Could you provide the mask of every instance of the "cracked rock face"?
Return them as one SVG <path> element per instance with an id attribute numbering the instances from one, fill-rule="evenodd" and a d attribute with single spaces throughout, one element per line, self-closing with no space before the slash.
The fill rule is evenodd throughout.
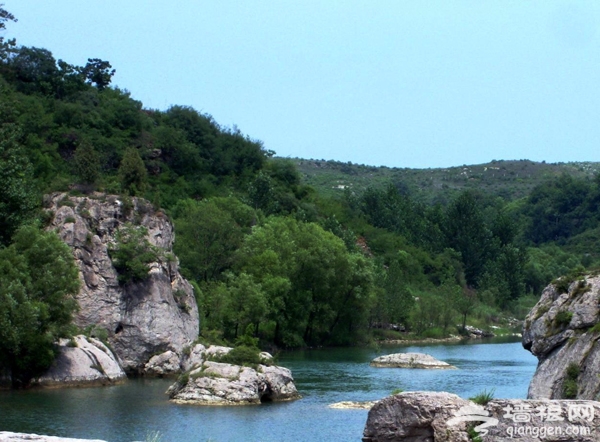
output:
<path id="1" fill-rule="evenodd" d="M 83 197 L 74 197 L 63 194 L 53 194 L 45 197 L 44 206 L 55 215 L 49 229 L 55 230 L 63 241 L 72 248 L 80 273 L 82 287 L 77 297 L 80 309 L 75 318 L 75 324 L 83 328 L 94 327 L 106 330 L 109 342 L 126 372 L 143 373 L 146 365 L 152 356 L 169 351 L 181 354 L 182 348 L 198 336 L 199 326 L 198 311 L 191 285 L 179 273 L 177 260 L 165 258 L 172 252 L 174 237 L 173 226 L 163 213 L 155 211 L 147 201 L 139 198 L 128 198 L 99 194 Z M 147 241 L 164 252 L 159 261 L 151 264 L 148 279 L 138 283 L 119 284 L 118 276 L 108 252 L 109 245 L 114 244 L 116 232 L 125 222 L 144 227 L 148 230 Z"/>
<path id="2" fill-rule="evenodd" d="M 523 346 L 537 356 L 539 361 L 537 369 L 529 386 L 528 397 L 534 399 L 546 398 L 550 399 L 571 398 L 595 400 L 600 399 L 600 332 L 593 329 L 600 319 L 600 276 L 587 276 L 568 284 L 563 283 L 564 288 L 568 285 L 568 291 L 564 294 L 553 283 L 544 290 L 539 301 L 526 318 L 523 333 Z M 569 375 L 569 366 L 578 368 Z M 569 381 L 571 385 L 570 393 L 568 387 Z"/>

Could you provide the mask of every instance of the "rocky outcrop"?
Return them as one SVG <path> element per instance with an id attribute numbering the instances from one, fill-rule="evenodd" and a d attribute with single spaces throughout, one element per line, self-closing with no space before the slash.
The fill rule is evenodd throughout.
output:
<path id="1" fill-rule="evenodd" d="M 41 435 L 20 433 L 4 432 L 0 432 L 0 442 L 68 442 L 106 442 L 101 440 L 79 439 L 57 437 L 51 436 L 45 436 Z"/>
<path id="2" fill-rule="evenodd" d="M 378 357 L 371 361 L 370 365 L 374 367 L 389 368 L 405 368 L 428 369 L 455 369 L 457 368 L 445 362 L 440 361 L 429 355 L 420 353 L 397 353 Z"/>
<path id="3" fill-rule="evenodd" d="M 600 420 L 595 419 L 600 411 L 600 403 L 592 401 L 577 401 L 504 399 L 492 400 L 484 407 L 449 393 L 427 392 L 405 392 L 382 400 L 376 403 L 369 413 L 362 441 L 367 442 L 470 442 L 477 433 L 485 442 L 507 442 L 516 439 L 522 442 L 556 442 L 560 441 L 579 442 L 597 442 L 600 432 Z"/>
<path id="4" fill-rule="evenodd" d="M 99 340 L 79 335 L 70 340 L 62 339 L 59 344 L 59 353 L 49 370 L 42 376 L 34 380 L 32 384 L 44 387 L 106 385 L 114 384 L 124 380 L 126 376 L 110 349 Z"/>
<path id="5" fill-rule="evenodd" d="M 562 279 L 544 289 L 539 301 L 526 318 L 523 331 L 523 346 L 537 356 L 539 361 L 537 369 L 531 382 L 528 393 L 528 398 L 573 398 L 598 400 L 600 395 L 600 326 L 596 326 L 600 320 L 600 278 L 596 276 L 588 276 L 569 283 Z"/>
<path id="6" fill-rule="evenodd" d="M 209 405 L 236 405 L 257 404 L 267 401 L 284 401 L 296 399 L 300 397 L 295 386 L 291 372 L 288 368 L 260 364 L 253 368 L 214 361 L 209 359 L 218 359 L 231 351 L 229 347 L 212 346 L 205 348 L 202 344 L 198 344 L 188 350 L 188 355 L 182 362 L 183 366 L 187 371 L 167 391 L 172 401 L 182 404 Z M 261 353 L 261 358 L 266 362 L 273 359 L 268 353 Z"/>
<path id="7" fill-rule="evenodd" d="M 171 254 L 174 237 L 173 226 L 164 214 L 154 210 L 148 202 L 139 198 L 124 198 L 99 194 L 83 197 L 75 197 L 64 194 L 54 194 L 45 197 L 44 206 L 54 216 L 49 228 L 56 230 L 61 239 L 71 247 L 80 271 L 82 287 L 77 297 L 80 309 L 75 318 L 76 324 L 82 328 L 94 327 L 106 330 L 108 340 L 121 362 L 126 372 L 143 373 L 147 364 L 152 356 L 169 351 L 180 354 L 183 348 L 197 337 L 199 328 L 198 310 L 191 285 L 180 275 L 176 258 Z M 118 275 L 109 255 L 109 248 L 115 241 L 115 233 L 126 223 L 145 227 L 147 231 L 147 240 L 160 251 L 156 262 L 150 264 L 148 278 L 141 282 L 119 283 Z"/>

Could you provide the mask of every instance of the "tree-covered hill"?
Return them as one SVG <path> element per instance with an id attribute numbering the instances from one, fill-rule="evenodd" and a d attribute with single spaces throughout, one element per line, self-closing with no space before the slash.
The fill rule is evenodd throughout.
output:
<path id="1" fill-rule="evenodd" d="M 490 163 L 443 168 L 417 169 L 380 166 L 379 167 L 332 161 L 293 158 L 291 160 L 297 167 L 301 174 L 303 182 L 314 187 L 319 193 L 329 196 L 340 195 L 346 188 L 360 193 L 369 186 L 384 185 L 390 182 L 409 191 L 420 199 L 427 202 L 447 202 L 455 195 L 465 190 L 480 190 L 486 193 L 512 200 L 528 195 L 534 187 L 549 179 L 566 173 L 578 178 L 592 178 L 600 169 L 600 163 L 594 162 L 551 163 L 522 160 L 513 161 L 495 160 Z"/>
<path id="2" fill-rule="evenodd" d="M 597 163 L 544 164 L 527 161 L 496 161 L 483 165 L 424 170 L 361 166 L 347 163 L 276 158 L 257 139 L 234 128 L 223 127 L 209 115 L 183 105 L 164 110 L 148 109 L 128 92 L 111 86 L 114 69 L 108 61 L 90 58 L 85 66 L 76 66 L 55 57 L 49 50 L 19 46 L 16 42 L 0 38 L 0 252 L 21 262 L 19 243 L 32 228 L 42 231 L 50 215 L 41 210 L 42 194 L 60 190 L 75 195 L 97 192 L 120 194 L 126 205 L 130 196 L 144 197 L 173 220 L 177 237 L 174 247 L 184 275 L 192 282 L 201 315 L 202 334 L 207 339 L 251 342 L 258 337 L 263 344 L 284 347 L 365 343 L 374 337 L 402 336 L 384 328 L 392 326 L 423 336 L 439 337 L 459 331 L 465 320 L 480 325 L 501 324 L 506 316 L 523 316 L 546 284 L 561 275 L 595 265 L 600 259 L 600 181 L 596 177 Z M 27 288 L 29 274 L 12 275 L 6 265 L 0 288 L 17 279 Z M 0 305 L 10 305 L 17 315 L 20 307 L 10 290 L 0 290 Z M 17 317 L 1 317 L 3 329 L 18 328 Z M 144 272 L 147 264 L 131 253 L 131 265 Z M 0 7 L 0 29 L 13 18 Z M 24 291 L 22 307 L 26 308 L 36 296 Z M 0 349 L 0 371 L 5 363 L 9 349 Z"/>

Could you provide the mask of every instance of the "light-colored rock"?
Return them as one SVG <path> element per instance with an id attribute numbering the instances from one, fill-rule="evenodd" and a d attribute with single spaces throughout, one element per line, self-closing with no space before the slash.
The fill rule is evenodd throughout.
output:
<path id="1" fill-rule="evenodd" d="M 231 347 L 220 346 L 214 345 L 210 345 L 204 352 L 204 358 L 207 359 L 216 357 L 220 357 L 224 356 L 229 353 L 232 349 Z"/>
<path id="2" fill-rule="evenodd" d="M 539 301 L 526 318 L 524 325 L 522 342 L 524 347 L 538 357 L 539 363 L 529 388 L 528 397 L 534 399 L 539 398 L 564 399 L 564 387 L 567 376 L 567 369 L 570 364 L 576 364 L 580 368 L 580 373 L 576 380 L 578 386 L 577 399 L 600 399 L 600 334 L 592 329 L 600 320 L 600 278 L 596 276 L 588 276 L 570 284 L 568 293 L 560 293 L 555 285 L 551 284 L 543 292 Z"/>
<path id="3" fill-rule="evenodd" d="M 360 409 L 369 410 L 374 406 L 377 401 L 344 401 L 331 404 L 327 407 L 334 409 Z"/>
<path id="4" fill-rule="evenodd" d="M 181 372 L 181 358 L 176 352 L 169 350 L 161 354 L 153 356 L 144 367 L 144 373 L 146 374 L 158 376 L 171 376 Z"/>
<path id="5" fill-rule="evenodd" d="M 449 393 L 427 392 L 406 392 L 380 400 L 370 410 L 364 431 L 363 442 L 467 442 L 472 440 L 468 433 L 468 428 L 474 429 L 485 442 L 508 442 L 516 439 L 522 442 L 590 442 L 599 440 L 600 428 L 600 403 L 592 401 L 499 399 L 490 401 L 487 405 L 482 406 Z"/>
<path id="6" fill-rule="evenodd" d="M 99 340 L 79 335 L 70 340 L 64 339 L 60 341 L 58 355 L 49 370 L 39 378 L 33 380 L 33 384 L 46 387 L 68 386 L 103 385 L 113 384 L 126 379 L 126 375 L 110 350 Z"/>
<path id="7" fill-rule="evenodd" d="M 189 352 L 184 351 L 184 356 L 181 362 L 183 372 L 184 371 L 189 371 L 193 368 L 199 366 L 203 363 L 205 358 L 204 353 L 206 349 L 205 345 L 200 344 L 196 344 L 188 348 Z"/>
<path id="8" fill-rule="evenodd" d="M 179 381 L 171 386 L 167 392 L 172 401 L 181 404 L 208 405 L 237 405 L 258 404 L 265 401 L 285 401 L 299 398 L 291 373 L 288 369 L 281 367 L 259 365 L 257 369 L 229 364 L 209 361 L 204 362 L 181 377 Z"/>
<path id="9" fill-rule="evenodd" d="M 429 355 L 421 353 L 397 353 L 378 357 L 371 361 L 370 365 L 374 367 L 388 368 L 407 368 L 430 369 L 455 369 L 457 368 L 445 362 L 440 361 Z"/>
<path id="10" fill-rule="evenodd" d="M 17 433 L 7 432 L 0 432 L 0 441 L 3 442 L 71 442 L 105 442 L 107 441 L 98 440 L 82 439 L 66 438 L 50 436 L 46 436 L 34 434 Z"/>
<path id="11" fill-rule="evenodd" d="M 192 287 L 178 272 L 178 261 L 171 255 L 174 238 L 173 226 L 165 215 L 154 210 L 151 204 L 140 198 L 123 199 L 116 196 L 97 194 L 86 197 L 74 197 L 63 194 L 53 194 L 45 197 L 44 206 L 55 215 L 49 229 L 55 230 L 64 242 L 71 247 L 80 271 L 82 287 L 77 297 L 80 309 L 75 318 L 75 323 L 81 327 L 95 326 L 106 330 L 110 343 L 126 372 L 143 373 L 146 364 L 152 356 L 169 350 L 181 354 L 183 347 L 197 338 L 199 327 L 198 311 Z M 114 243 L 116 230 L 125 222 L 145 227 L 148 231 L 147 240 L 164 252 L 158 262 L 151 263 L 148 279 L 140 283 L 119 284 L 118 277 L 108 252 L 109 245 Z"/>
<path id="12" fill-rule="evenodd" d="M 470 402 L 450 393 L 440 392 L 405 392 L 400 394 L 387 397 L 377 402 L 369 412 L 362 440 L 366 442 L 436 442 L 440 441 L 451 442 L 468 442 L 469 440 L 466 434 L 466 424 L 460 424 L 451 427 L 446 424 L 462 408 L 470 404 Z"/>

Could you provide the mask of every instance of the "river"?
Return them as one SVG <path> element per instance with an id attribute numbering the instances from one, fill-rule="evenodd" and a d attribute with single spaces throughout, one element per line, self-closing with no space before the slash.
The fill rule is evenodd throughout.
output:
<path id="1" fill-rule="evenodd" d="M 164 392 L 172 381 L 163 379 L 133 379 L 123 385 L 111 387 L 0 392 L 0 431 L 26 432 L 71 437 L 103 439 L 112 442 L 144 441 L 154 432 L 160 432 L 162 442 L 297 441 L 360 441 L 367 416 L 367 410 L 343 410 L 327 408 L 330 403 L 349 400 L 359 401 L 376 400 L 389 395 L 393 389 L 447 391 L 466 398 L 485 390 L 495 389 L 495 398 L 523 398 L 538 361 L 517 342 L 496 339 L 486 342 L 437 345 L 383 346 L 378 350 L 359 348 L 343 348 L 308 350 L 282 353 L 278 363 L 291 369 L 303 399 L 294 402 L 238 407 L 212 407 L 182 406 L 169 403 Z M 456 366 L 459 370 L 423 370 L 372 368 L 368 362 L 378 355 L 406 351 L 423 352 Z"/>

